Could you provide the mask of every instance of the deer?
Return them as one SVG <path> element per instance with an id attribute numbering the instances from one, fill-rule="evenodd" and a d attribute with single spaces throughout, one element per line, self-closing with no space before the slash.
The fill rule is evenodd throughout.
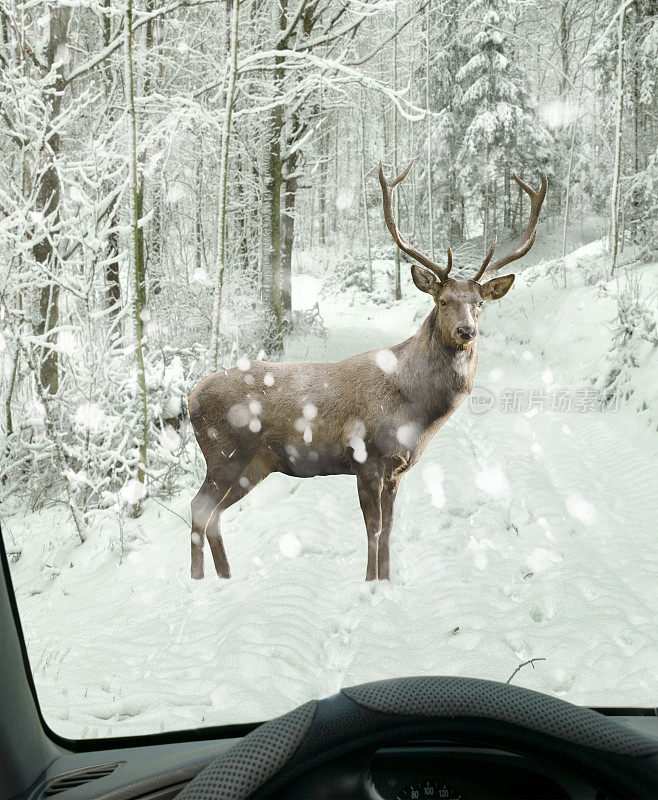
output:
<path id="1" fill-rule="evenodd" d="M 507 254 L 492 262 L 497 240 L 495 235 L 486 257 L 472 278 L 461 280 L 450 276 L 454 256 L 448 245 L 446 267 L 424 255 L 402 237 L 393 215 L 393 192 L 410 171 L 413 162 L 396 178 L 388 183 L 380 161 L 379 172 L 385 223 L 397 247 L 415 262 L 410 268 L 414 285 L 433 299 L 432 310 L 414 335 L 396 346 L 362 353 L 334 363 L 240 361 L 235 367 L 209 374 L 191 391 L 188 402 L 190 421 L 207 466 L 206 478 L 191 504 L 191 579 L 201 579 L 204 574 L 204 537 L 208 540 L 216 572 L 221 579 L 232 576 L 220 530 L 221 515 L 273 472 L 301 478 L 342 474 L 354 474 L 367 535 L 366 581 L 390 579 L 390 542 L 394 505 L 400 480 L 419 460 L 429 442 L 471 392 L 478 361 L 477 338 L 483 304 L 506 296 L 516 275 L 489 276 L 527 254 L 535 242 L 538 221 L 548 184 L 544 174 L 537 192 L 514 174 L 514 179 L 530 199 L 530 219 L 517 245 Z"/>

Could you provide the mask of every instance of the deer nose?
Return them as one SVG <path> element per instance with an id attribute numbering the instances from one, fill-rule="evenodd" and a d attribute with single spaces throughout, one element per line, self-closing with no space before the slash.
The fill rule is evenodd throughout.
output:
<path id="1" fill-rule="evenodd" d="M 460 337 L 461 338 L 466 341 L 469 341 L 474 338 L 475 334 L 475 329 L 471 326 L 461 326 L 457 328 L 457 332 Z"/>

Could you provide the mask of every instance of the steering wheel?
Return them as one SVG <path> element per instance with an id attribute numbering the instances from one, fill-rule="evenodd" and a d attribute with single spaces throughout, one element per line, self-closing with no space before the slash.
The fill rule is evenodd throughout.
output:
<path id="1" fill-rule="evenodd" d="M 240 800 L 251 797 L 286 797 L 286 787 L 297 778 L 317 768 L 362 749 L 413 737 L 458 736 L 484 746 L 551 759 L 559 766 L 590 778 L 614 797 L 658 797 L 658 740 L 633 730 L 601 714 L 525 688 L 485 680 L 453 677 L 417 677 L 379 681 L 343 689 L 340 693 L 326 699 L 309 702 L 258 727 L 200 772 L 180 794 L 176 800 Z"/>

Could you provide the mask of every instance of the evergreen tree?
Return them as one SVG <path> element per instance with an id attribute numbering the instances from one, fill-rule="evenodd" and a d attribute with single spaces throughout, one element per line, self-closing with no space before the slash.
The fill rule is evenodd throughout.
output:
<path id="1" fill-rule="evenodd" d="M 488 240 L 492 229 L 504 224 L 511 225 L 515 202 L 512 197 L 510 180 L 511 172 L 547 171 L 551 161 L 551 136 L 535 116 L 535 106 L 521 71 L 513 64 L 511 51 L 504 33 L 504 10 L 498 0 L 477 0 L 464 11 L 465 20 L 482 20 L 475 34 L 467 21 L 462 27 L 463 42 L 467 45 L 470 57 L 455 75 L 463 91 L 460 101 L 460 111 L 464 128 L 462 143 L 457 156 L 457 168 L 463 193 L 482 215 L 484 239 Z M 504 212 L 504 220 L 496 219 L 496 211 L 501 199 Z"/>

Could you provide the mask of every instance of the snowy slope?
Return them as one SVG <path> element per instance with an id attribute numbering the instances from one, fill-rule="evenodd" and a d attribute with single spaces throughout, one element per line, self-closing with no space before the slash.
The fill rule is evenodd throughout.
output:
<path id="1" fill-rule="evenodd" d="M 507 679 L 522 660 L 545 658 L 515 675 L 515 682 L 580 703 L 607 705 L 658 705 L 658 634 L 657 439 L 654 428 L 636 414 L 632 397 L 617 408 L 556 411 L 536 406 L 558 388 L 572 393 L 597 387 L 591 380 L 605 372 L 616 305 L 614 285 L 591 285 L 577 272 L 578 252 L 572 258 L 567 290 L 554 280 L 546 263 L 526 269 L 506 299 L 484 310 L 476 384 L 495 404 L 483 414 L 465 405 L 450 419 L 400 486 L 392 542 L 392 581 L 365 585 L 366 539 L 353 477 L 344 476 L 299 480 L 274 474 L 223 517 L 224 538 L 234 578 L 221 582 L 211 572 L 200 583 L 189 580 L 189 501 L 201 481 L 203 464 L 175 498 L 147 501 L 141 519 L 123 521 L 123 553 L 117 514 L 103 512 L 86 544 L 80 546 L 64 510 L 57 508 L 26 516 L 4 509 L 3 526 L 23 554 L 12 568 L 34 673 L 47 720 L 57 732 L 70 736 L 119 735 L 263 719 L 345 685 L 389 676 L 437 673 Z M 431 302 L 405 279 L 405 300 L 389 308 L 370 303 L 363 294 L 318 297 L 329 336 L 295 339 L 288 344 L 288 358 L 330 360 L 402 340 L 415 330 Z M 318 278 L 299 276 L 295 287 L 296 303 L 311 306 L 321 285 Z M 656 389 L 649 351 L 631 377 L 645 395 Z M 504 411 L 499 404 L 514 389 L 525 402 L 534 390 L 535 408 Z M 650 283 L 656 265 L 643 271 Z"/>

